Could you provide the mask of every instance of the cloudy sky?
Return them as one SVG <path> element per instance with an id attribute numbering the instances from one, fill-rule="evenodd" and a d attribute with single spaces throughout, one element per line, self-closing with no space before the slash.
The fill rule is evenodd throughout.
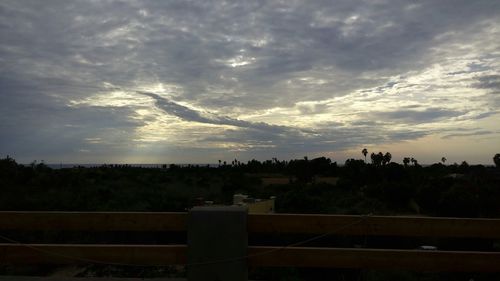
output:
<path id="1" fill-rule="evenodd" d="M 281 159 L 326 156 L 342 163 L 347 158 L 362 158 L 361 150 L 392 152 L 395 162 L 406 156 L 414 157 L 422 163 L 435 163 L 445 156 L 449 162 L 492 163 L 492 156 L 500 151 L 500 0 L 382 1 L 291 1 L 53 1 L 1 0 L 0 5 L 0 157 L 9 155 L 24 164 L 38 159 L 53 163 L 212 163 L 218 160 Z"/>

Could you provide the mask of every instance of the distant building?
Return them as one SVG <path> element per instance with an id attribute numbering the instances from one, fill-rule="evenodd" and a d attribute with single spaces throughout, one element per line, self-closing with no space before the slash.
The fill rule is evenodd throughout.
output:
<path id="1" fill-rule="evenodd" d="M 214 205 L 214 201 L 205 200 L 203 197 L 198 197 L 194 199 L 193 199 L 190 204 L 191 207 L 189 208 L 196 206 L 209 206 Z"/>
<path id="2" fill-rule="evenodd" d="M 336 185 L 339 179 L 338 177 L 330 177 L 318 176 L 314 176 L 313 178 L 313 182 L 317 184 L 321 183 L 333 185 Z"/>
<path id="3" fill-rule="evenodd" d="M 268 177 L 264 178 L 261 178 L 262 183 L 264 186 L 273 185 L 286 185 L 291 183 L 289 182 L 293 181 L 288 177 Z"/>
<path id="4" fill-rule="evenodd" d="M 275 197 L 273 196 L 269 199 L 256 199 L 244 194 L 234 194 L 233 199 L 233 205 L 242 206 L 248 206 L 248 213 L 275 213 Z"/>
<path id="5" fill-rule="evenodd" d="M 256 199 L 244 194 L 234 194 L 233 199 L 233 205 L 240 206 L 246 206 L 249 213 L 261 213 L 259 214 L 268 213 L 275 213 L 275 196 L 273 196 L 268 199 Z M 191 207 L 185 210 L 188 210 L 192 207 L 197 206 L 222 206 L 224 205 L 215 204 L 214 201 L 210 201 L 206 200 L 202 197 L 198 197 L 191 201 Z"/>
<path id="6" fill-rule="evenodd" d="M 250 174 L 246 174 L 246 176 L 254 178 L 259 178 L 261 181 L 263 186 L 274 185 L 287 185 L 297 180 L 294 176 L 289 176 L 277 173 L 248 173 Z"/>

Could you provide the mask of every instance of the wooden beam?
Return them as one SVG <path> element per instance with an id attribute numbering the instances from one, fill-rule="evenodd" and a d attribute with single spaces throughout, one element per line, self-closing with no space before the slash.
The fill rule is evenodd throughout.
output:
<path id="1" fill-rule="evenodd" d="M 444 271 L 479 272 L 500 272 L 500 252 L 433 251 L 410 250 L 366 249 L 332 248 L 312 248 L 296 247 L 290 248 L 251 246 L 248 250 L 248 260 L 249 266 L 260 267 L 307 267 L 340 268 L 391 269 L 401 269 L 421 271 Z M 97 261 L 101 263 L 139 265 L 144 266 L 148 265 L 152 266 L 177 264 L 185 265 L 187 260 L 186 255 L 187 249 L 185 245 L 66 245 L 32 244 L 28 245 L 0 244 L 0 264 L 81 264 L 92 263 Z"/>
<path id="2" fill-rule="evenodd" d="M 52 230 L 95 231 L 186 231 L 186 227 L 187 213 L 159 212 L 36 212 L 0 211 L 0 229 L 15 230 Z"/>
<path id="3" fill-rule="evenodd" d="M 500 238 L 500 219 L 443 218 L 437 217 L 386 216 L 366 216 L 344 215 L 317 215 L 295 214 L 250 214 L 248 218 L 248 226 L 249 232 L 260 233 L 303 233 L 318 234 L 327 233 L 349 235 L 356 235 L 407 236 L 420 237 L 424 236 L 431 237 L 459 237 L 482 238 Z"/>
<path id="4" fill-rule="evenodd" d="M 187 246 L 183 245 L 106 245 L 84 244 L 31 244 L 27 245 L 11 244 L 0 244 L 0 264 L 78 264 L 99 263 L 120 265 L 143 266 L 185 264 L 187 260 Z"/>
<path id="5" fill-rule="evenodd" d="M 318 234 L 329 233 L 347 235 L 365 235 L 429 237 L 454 237 L 487 238 L 500 239 L 500 219 L 445 218 L 437 217 L 379 216 L 331 215 L 285 214 L 248 214 L 248 232 L 253 233 L 295 233 Z M 149 212 L 32 212 L 0 211 L 0 229 L 13 230 L 66 230 L 89 231 L 186 231 L 187 213 Z"/>
<path id="6" fill-rule="evenodd" d="M 500 252 L 475 252 L 453 251 L 432 251 L 410 250 L 364 249 L 318 248 L 302 248 L 298 247 L 281 249 L 277 247 L 249 247 L 249 266 L 284 267 L 308 267 L 341 268 L 386 269 L 400 269 L 420 271 L 465 272 L 500 272 Z"/>

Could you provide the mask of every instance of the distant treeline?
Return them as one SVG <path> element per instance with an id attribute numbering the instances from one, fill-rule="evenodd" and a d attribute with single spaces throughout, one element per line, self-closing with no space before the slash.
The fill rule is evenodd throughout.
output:
<path id="1" fill-rule="evenodd" d="M 216 167 L 193 165 L 182 166 L 174 165 L 163 165 L 158 168 L 143 168 L 124 165 L 106 165 L 89 168 L 80 167 L 60 169 L 52 169 L 43 163 L 34 163 L 30 165 L 21 165 L 9 157 L 0 160 L 0 210 L 122 211 L 183 211 L 191 207 L 200 198 L 220 204 L 230 204 L 234 193 L 245 193 L 257 198 L 277 196 L 276 211 L 293 213 L 384 214 L 417 214 L 439 216 L 480 217 L 500 217 L 500 169 L 481 165 L 468 165 L 465 161 L 460 164 L 446 165 L 446 160 L 423 168 L 414 158 L 405 158 L 402 165 L 391 161 L 390 153 L 371 153 L 371 163 L 366 162 L 367 151 L 363 150 L 364 160 L 350 158 L 342 166 L 324 157 L 312 159 L 306 158 L 288 161 L 281 161 L 275 158 L 265 161 L 253 160 L 243 163 L 235 159 L 229 163 L 220 161 Z M 263 184 L 265 176 L 287 178 L 288 184 Z M 494 160 L 497 165 L 500 157 L 497 153 Z M 335 181 L 323 181 L 326 177 Z"/>

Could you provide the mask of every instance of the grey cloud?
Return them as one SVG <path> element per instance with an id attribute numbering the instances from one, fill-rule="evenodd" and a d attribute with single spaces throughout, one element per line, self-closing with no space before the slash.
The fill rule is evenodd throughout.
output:
<path id="1" fill-rule="evenodd" d="M 135 114 L 132 109 L 124 107 L 84 107 L 80 108 L 67 106 L 64 101 L 46 94 L 42 91 L 36 91 L 29 82 L 23 87 L 17 86 L 15 81 L 0 80 L 1 86 L 6 95 L 0 95 L 1 100 L 0 105 L 0 155 L 11 155 L 19 161 L 27 163 L 33 160 L 62 161 L 80 161 L 81 151 L 87 151 L 92 152 L 94 156 L 99 155 L 123 154 L 134 137 L 134 130 L 145 124 L 141 120 L 134 118 Z M 98 137 L 99 143 L 92 144 L 85 140 Z"/>
<path id="2" fill-rule="evenodd" d="M 457 137 L 458 137 L 478 136 L 487 135 L 496 134 L 500 132 L 495 132 L 487 130 L 480 130 L 478 131 L 463 133 L 456 133 L 444 135 L 442 138 L 445 139 L 449 139 Z"/>
<path id="3" fill-rule="evenodd" d="M 298 110 L 303 114 L 317 114 L 326 112 L 328 110 L 328 106 L 325 104 L 316 104 L 312 105 L 302 105 L 298 106 Z"/>
<path id="4" fill-rule="evenodd" d="M 472 73 L 479 73 L 485 71 L 486 71 L 490 68 L 479 63 L 473 62 L 475 63 L 469 63 L 467 66 L 468 69 L 463 71 L 456 71 L 447 73 L 447 75 L 453 76 L 456 75 Z M 487 55 L 484 57 L 488 57 L 491 55 Z"/>
<path id="5" fill-rule="evenodd" d="M 469 26 L 482 18 L 494 16 L 497 5 L 489 1 L 439 1 L 421 1 L 412 9 L 407 8 L 413 3 L 397 2 L 367 2 L 337 1 L 333 4 L 315 1 L 293 3 L 267 2 L 248 3 L 244 1 L 227 4 L 218 1 L 198 2 L 125 2 L 110 1 L 93 3 L 59 2 L 20 4 L 15 1 L 5 1 L 3 5 L 2 36 L 6 45 L 19 48 L 22 55 L 17 55 L 8 48 L 2 50 L 2 56 L 16 62 L 19 57 L 23 58 L 14 69 L 24 76 L 28 75 L 22 68 L 35 61 L 41 69 L 37 76 L 45 76 L 43 69 L 56 67 L 77 74 L 83 83 L 97 84 L 104 79 L 122 86 L 129 86 L 127 82 L 146 76 L 156 77 L 162 82 L 180 84 L 185 90 L 183 98 L 216 107 L 212 94 L 207 93 L 209 86 L 216 84 L 243 94 L 224 98 L 227 105 L 262 108 L 325 96 L 345 94 L 359 86 L 357 75 L 368 70 L 382 70 L 397 73 L 424 64 L 426 51 L 433 43 L 433 38 L 443 32 Z M 303 71 L 333 67 L 342 72 L 346 72 L 352 81 L 344 86 L 337 82 L 326 90 L 316 89 L 305 95 L 299 92 L 288 92 L 285 99 L 273 93 L 287 91 L 277 83 L 286 80 Z M 250 67 L 232 68 L 215 62 L 240 55 L 239 50 L 245 50 L 244 55 L 257 59 Z M 74 56 L 79 56 L 90 63 L 85 64 L 75 62 Z M 238 81 L 237 85 L 220 77 L 235 77 Z M 377 81 L 362 81 L 366 87 L 372 85 Z M 349 23 L 350 16 L 358 17 Z M 268 40 L 260 46 L 259 40 Z"/>
<path id="6" fill-rule="evenodd" d="M 422 123 L 431 122 L 447 118 L 457 117 L 465 114 L 465 112 L 444 109 L 442 108 L 429 108 L 420 111 L 414 110 L 398 110 L 394 111 L 378 112 L 370 113 L 371 117 L 383 121 L 401 122 L 410 123 Z"/>
<path id="7" fill-rule="evenodd" d="M 409 109 L 420 108 L 421 106 L 422 105 L 415 104 L 413 105 L 408 105 L 399 107 L 402 108 Z"/>
<path id="8" fill-rule="evenodd" d="M 486 76 L 481 76 L 477 78 L 478 82 L 473 84 L 473 87 L 484 89 L 491 89 L 499 91 L 500 89 L 500 75 L 484 75 Z"/>
<path id="9" fill-rule="evenodd" d="M 207 113 L 206 116 L 197 111 L 176 103 L 153 93 L 144 92 L 140 92 L 140 94 L 148 96 L 154 99 L 156 103 L 156 105 L 167 113 L 178 117 L 185 121 L 191 121 L 219 125 L 227 125 L 250 129 L 263 130 L 267 132 L 279 133 L 292 129 L 282 126 L 270 125 L 263 122 L 250 122 L 225 116 L 219 116 Z"/>
<path id="10" fill-rule="evenodd" d="M 361 143 L 380 142 L 422 136 L 429 132 L 391 132 L 384 127 L 386 122 L 420 123 L 460 116 L 462 112 L 437 108 L 413 108 L 358 117 L 376 122 L 354 122 L 341 126 L 337 124 L 306 130 L 246 121 L 229 117 L 241 112 L 278 107 L 291 107 L 302 101 L 321 101 L 379 85 L 378 93 L 396 86 L 388 77 L 422 69 L 434 60 L 431 49 L 438 44 L 446 43 L 446 34 L 454 33 L 458 44 L 468 41 L 470 34 L 482 32 L 484 21 L 498 21 L 500 6 L 497 1 L 350 1 L 236 1 L 231 3 L 220 1 L 28 1 L 6 0 L 0 2 L 0 110 L 2 151 L 20 151 L 27 147 L 33 148 L 33 153 L 43 143 L 46 151 L 71 151 L 74 147 L 86 145 L 80 140 L 109 131 L 109 142 L 127 146 L 133 131 L 142 124 L 134 120 L 132 108 L 70 108 L 66 106 L 71 100 L 80 100 L 106 90 L 102 86 L 105 81 L 125 90 L 157 83 L 171 84 L 181 89 L 175 96 L 175 101 L 183 101 L 210 110 L 223 108 L 229 116 L 220 116 L 196 111 L 156 95 L 150 95 L 163 110 L 184 120 L 210 124 L 235 126 L 238 130 L 228 131 L 226 141 L 253 139 L 259 143 L 272 143 L 284 151 L 343 148 Z M 498 76 L 478 78 L 475 88 L 498 90 Z M 296 79 L 309 75 L 326 81 L 321 84 L 300 84 Z M 304 114 L 324 113 L 326 109 L 321 106 L 297 108 Z M 247 65 L 233 67 L 227 62 L 239 56 L 250 61 Z M 360 133 L 359 126 L 374 127 L 370 134 Z M 470 71 L 483 71 L 488 66 L 470 65 Z M 499 98 L 491 98 L 491 105 L 499 105 Z M 68 122 L 77 127 L 63 127 Z"/>
<path id="11" fill-rule="evenodd" d="M 148 96 L 154 99 L 156 103 L 156 105 L 167 113 L 178 117 L 184 120 L 197 122 L 214 124 L 215 123 L 219 123 L 219 121 L 205 117 L 203 117 L 200 113 L 185 106 L 178 104 L 167 99 L 163 98 L 156 94 L 145 92 L 139 92 L 140 94 Z"/>
<path id="12" fill-rule="evenodd" d="M 374 126 L 378 124 L 376 121 L 360 120 L 361 121 L 357 121 L 351 122 L 351 125 L 356 126 Z"/>
<path id="13" fill-rule="evenodd" d="M 361 130 L 357 130 L 352 128 L 331 127 L 325 128 L 314 135 L 306 135 L 291 131 L 284 134 L 275 135 L 266 133 L 258 130 L 227 130 L 222 134 L 205 138 L 204 141 L 217 143 L 221 142 L 247 145 L 247 149 L 239 153 L 243 156 L 249 158 L 269 158 L 269 155 L 288 158 L 293 157 L 301 157 L 308 154 L 321 153 L 325 151 L 334 151 L 369 144 L 379 144 L 387 142 L 396 142 L 415 139 L 430 134 L 431 132 L 412 130 L 393 131 L 390 126 L 386 127 L 365 127 Z"/>
<path id="14" fill-rule="evenodd" d="M 488 112 L 485 112 L 477 115 L 472 118 L 472 119 L 477 120 L 489 117 L 495 115 L 499 113 L 498 111 L 492 111 Z"/>
<path id="15" fill-rule="evenodd" d="M 381 143 L 385 141 L 399 141 L 418 138 L 428 134 L 428 132 L 405 130 L 396 132 L 382 126 L 373 126 L 369 129 L 357 130 L 356 128 L 344 127 L 342 123 L 332 122 L 320 124 L 320 129 L 314 130 L 300 129 L 281 126 L 275 126 L 264 123 L 254 123 L 223 116 L 219 116 L 206 113 L 202 113 L 179 104 L 153 93 L 145 93 L 140 93 L 154 99 L 157 106 L 167 113 L 178 117 L 184 120 L 210 124 L 234 126 L 238 129 L 228 129 L 221 134 L 205 137 L 201 141 L 205 143 L 233 143 L 241 146 L 256 157 L 261 153 L 267 153 L 271 152 L 281 154 L 316 152 L 335 149 L 341 149 L 366 143 Z M 378 124 L 374 122 L 357 122 L 357 126 L 371 125 Z"/>

